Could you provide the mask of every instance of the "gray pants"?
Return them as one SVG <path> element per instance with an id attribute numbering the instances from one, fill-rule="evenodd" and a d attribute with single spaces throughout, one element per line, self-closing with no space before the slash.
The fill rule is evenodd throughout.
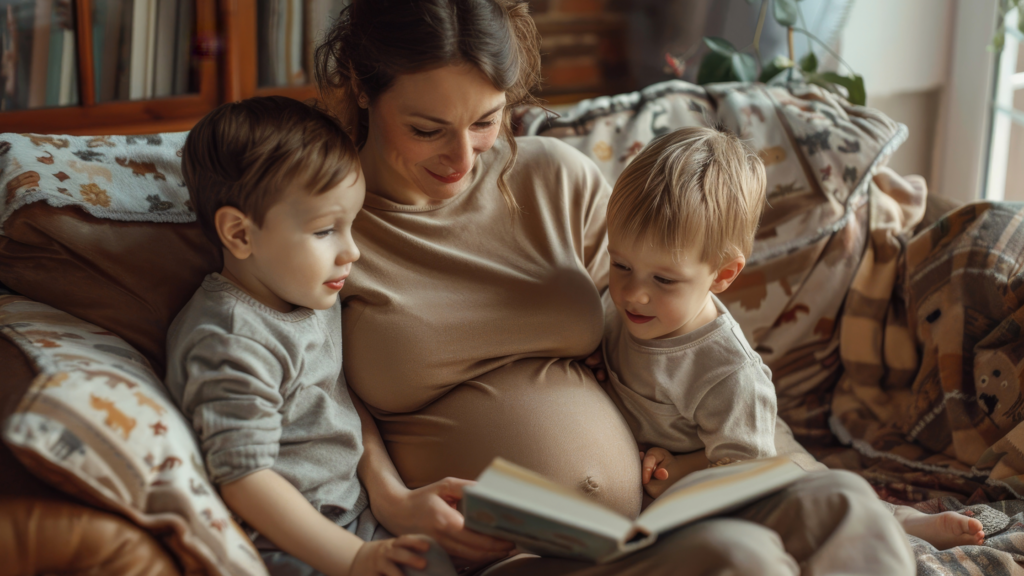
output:
<path id="1" fill-rule="evenodd" d="M 255 543 L 271 576 L 323 576 L 323 574 L 304 562 L 276 548 L 265 538 L 259 537 Z M 431 547 L 426 556 L 428 563 L 424 571 L 403 567 L 405 576 L 455 576 L 456 572 L 448 555 L 437 543 L 431 540 Z M 357 519 L 343 527 L 365 541 L 375 541 L 394 537 L 375 518 L 368 507 Z"/>
<path id="2" fill-rule="evenodd" d="M 729 516 L 705 520 L 663 535 L 655 545 L 616 562 L 600 565 L 567 560 L 543 558 L 523 554 L 498 563 L 483 571 L 480 576 L 604 576 L 608 575 L 637 576 L 671 575 L 675 576 L 748 575 L 780 576 L 857 575 L 913 575 L 917 572 L 914 557 L 906 535 L 890 511 L 886 509 L 866 481 L 851 472 L 829 470 L 810 473 L 787 489 L 753 504 Z"/>

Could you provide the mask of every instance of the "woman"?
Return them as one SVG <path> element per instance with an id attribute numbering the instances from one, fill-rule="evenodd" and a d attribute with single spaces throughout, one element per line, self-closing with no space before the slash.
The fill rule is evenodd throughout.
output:
<path id="1" fill-rule="evenodd" d="M 549 138 L 512 139 L 509 110 L 529 101 L 539 73 L 538 38 L 525 4 L 508 0 L 354 0 L 317 51 L 318 80 L 323 97 L 344 122 L 357 143 L 367 185 L 367 201 L 352 230 L 364 256 L 342 292 L 346 378 L 381 428 L 367 417 L 364 426 L 366 453 L 359 467 L 376 515 L 393 534 L 427 533 L 457 558 L 482 563 L 508 556 L 511 544 L 467 531 L 454 507 L 466 482 L 455 478 L 474 478 L 496 454 L 582 490 L 628 516 L 638 513 L 641 497 L 638 452 L 626 425 L 581 359 L 598 347 L 603 326 L 599 293 L 607 286 L 605 207 L 610 190 L 593 163 L 571 147 Z M 846 573 L 896 573 L 914 566 L 903 535 L 864 481 L 850 474 L 825 472 L 741 512 L 738 518 L 709 520 L 675 532 L 650 549 L 611 565 L 595 566 L 560 560 L 515 557 L 487 573 L 608 574 L 731 570 L 797 574 L 799 561 L 824 574 L 842 565 Z M 872 564 L 850 554 L 871 549 Z"/>

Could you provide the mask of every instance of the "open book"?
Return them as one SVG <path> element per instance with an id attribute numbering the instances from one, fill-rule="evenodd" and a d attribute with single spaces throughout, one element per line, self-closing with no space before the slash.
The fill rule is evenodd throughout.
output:
<path id="1" fill-rule="evenodd" d="M 804 471 L 785 456 L 741 462 L 691 473 L 672 486 L 634 521 L 597 503 L 580 493 L 551 481 L 536 473 L 497 457 L 479 477 L 476 485 L 466 488 L 460 505 L 467 527 L 478 532 L 516 542 L 523 550 L 543 555 L 593 561 L 601 563 L 615 560 L 654 543 L 659 534 L 706 517 L 726 512 L 780 490 L 803 475 Z"/>

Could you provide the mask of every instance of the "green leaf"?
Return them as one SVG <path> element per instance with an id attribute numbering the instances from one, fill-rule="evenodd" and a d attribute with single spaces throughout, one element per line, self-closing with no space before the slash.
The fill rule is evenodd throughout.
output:
<path id="1" fill-rule="evenodd" d="M 796 64 L 791 60 L 783 55 L 779 55 L 765 65 L 758 79 L 758 81 L 766 83 L 779 74 L 787 69 L 791 68 Z"/>
<path id="2" fill-rule="evenodd" d="M 737 52 L 737 50 L 728 40 L 718 37 L 704 37 L 703 41 L 711 51 L 724 56 L 729 57 Z"/>
<path id="3" fill-rule="evenodd" d="M 807 53 L 804 57 L 800 59 L 800 69 L 806 73 L 813 73 L 817 71 L 818 65 L 818 61 L 813 51 Z"/>
<path id="4" fill-rule="evenodd" d="M 701 61 L 697 76 L 697 83 L 702 85 L 717 82 L 725 82 L 733 79 L 732 68 L 732 61 L 731 56 L 725 56 L 713 51 L 706 54 Z"/>
<path id="5" fill-rule="evenodd" d="M 1001 52 L 1004 46 L 1005 42 L 1005 34 L 1004 30 L 1000 28 L 997 31 L 994 37 L 993 36 L 992 44 L 988 47 L 989 51 L 996 52 Z"/>
<path id="6" fill-rule="evenodd" d="M 785 27 L 791 27 L 797 24 L 798 18 L 798 9 L 796 4 L 796 0 L 773 0 L 773 15 L 776 21 L 781 25 Z"/>
<path id="7" fill-rule="evenodd" d="M 863 77 L 858 75 L 849 76 L 845 76 L 832 72 L 825 72 L 825 73 L 809 75 L 808 81 L 812 81 L 811 76 L 816 80 L 821 80 L 828 83 L 841 86 L 846 88 L 848 95 L 847 99 L 852 104 L 864 106 L 866 103 L 866 92 L 864 84 Z M 814 83 L 821 85 L 819 82 L 811 82 Z"/>
<path id="8" fill-rule="evenodd" d="M 733 74 L 737 80 L 744 82 L 754 82 L 757 78 L 757 67 L 755 59 L 749 54 L 736 52 L 731 57 L 731 66 Z"/>

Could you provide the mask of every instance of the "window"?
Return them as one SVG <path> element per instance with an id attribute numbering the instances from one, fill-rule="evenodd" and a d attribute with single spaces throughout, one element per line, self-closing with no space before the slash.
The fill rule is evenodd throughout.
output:
<path id="1" fill-rule="evenodd" d="M 992 127 L 989 139 L 989 148 L 985 181 L 984 198 L 990 200 L 1024 201 L 1024 122 L 1024 41 L 1024 37 L 1018 29 L 1019 10 L 1015 9 L 1005 17 L 1005 44 L 997 59 L 992 107 Z"/>

